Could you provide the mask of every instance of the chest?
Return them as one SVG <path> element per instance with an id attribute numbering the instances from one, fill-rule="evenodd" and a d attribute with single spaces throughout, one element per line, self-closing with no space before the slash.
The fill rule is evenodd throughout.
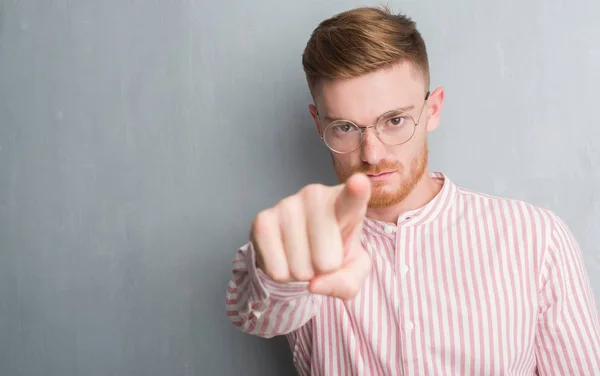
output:
<path id="1" fill-rule="evenodd" d="M 346 335 L 339 339 L 361 350 L 362 357 L 383 364 L 392 364 L 400 359 L 407 364 L 432 364 L 446 367 L 477 365 L 482 372 L 496 368 L 502 359 L 503 366 L 531 361 L 537 318 L 537 293 L 535 264 L 526 244 L 512 241 L 508 237 L 490 236 L 476 233 L 459 237 L 451 232 L 435 237 L 424 229 L 400 229 L 396 237 L 373 239 L 363 244 L 373 260 L 372 272 L 358 296 L 350 302 L 330 301 L 321 313 L 325 317 L 338 317 Z"/>
<path id="2" fill-rule="evenodd" d="M 425 227 L 398 228 L 393 237 L 365 237 L 362 244 L 371 257 L 373 264 L 372 272 L 365 285 L 364 296 L 373 295 L 378 302 L 384 302 L 401 315 L 403 307 L 434 310 L 459 314 L 480 312 L 484 315 L 507 314 L 507 310 L 535 310 L 537 306 L 538 280 L 535 253 L 528 241 L 519 237 L 493 231 L 461 231 L 460 227 L 456 226 L 440 231 Z"/>

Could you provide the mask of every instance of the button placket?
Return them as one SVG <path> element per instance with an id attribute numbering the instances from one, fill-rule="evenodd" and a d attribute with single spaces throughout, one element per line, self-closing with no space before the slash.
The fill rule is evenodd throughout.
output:
<path id="1" fill-rule="evenodd" d="M 409 271 L 409 266 L 405 264 L 403 264 L 400 268 L 400 270 L 403 276 Z"/>

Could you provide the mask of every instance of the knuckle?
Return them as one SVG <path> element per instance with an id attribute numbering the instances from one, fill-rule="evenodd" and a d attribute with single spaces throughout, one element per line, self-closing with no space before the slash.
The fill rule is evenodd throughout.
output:
<path id="1" fill-rule="evenodd" d="M 271 209 L 265 209 L 257 214 L 253 222 L 252 227 L 252 233 L 256 236 L 264 233 L 269 228 L 273 214 Z"/>
<path id="2" fill-rule="evenodd" d="M 319 200 L 325 197 L 326 191 L 327 190 L 325 186 L 321 184 L 313 183 L 315 184 L 310 184 L 306 186 L 302 189 L 300 193 L 303 198 L 309 200 Z"/>
<path id="3" fill-rule="evenodd" d="M 273 280 L 276 282 L 285 283 L 283 282 L 288 282 L 290 279 L 289 273 L 287 271 L 279 269 L 274 269 L 276 270 L 267 270 L 266 274 Z"/>
<path id="4" fill-rule="evenodd" d="M 284 216 L 288 217 L 297 215 L 299 213 L 301 206 L 301 202 L 299 197 L 295 196 L 290 196 L 283 199 L 280 202 L 277 206 L 278 211 Z"/>
<path id="5" fill-rule="evenodd" d="M 354 278 L 350 279 L 348 275 L 345 275 L 343 281 L 343 289 L 341 289 L 343 292 L 344 297 L 348 299 L 353 298 L 357 295 L 360 290 L 360 282 Z"/>
<path id="6" fill-rule="evenodd" d="M 345 300 L 349 300 L 355 298 L 358 293 L 358 290 L 353 287 L 347 286 L 342 289 L 339 289 L 336 295 L 340 298 L 341 298 Z"/>
<path id="7" fill-rule="evenodd" d="M 333 272 L 339 270 L 342 265 L 342 259 L 336 260 L 330 257 L 325 258 L 319 257 L 316 253 L 315 268 L 321 273 L 328 273 Z"/>
<path id="8" fill-rule="evenodd" d="M 358 285 L 355 283 L 351 283 L 353 284 L 349 284 L 348 289 L 348 293 L 350 297 L 353 297 L 357 295 L 360 289 Z"/>
<path id="9" fill-rule="evenodd" d="M 298 269 L 294 270 L 291 270 L 290 274 L 292 279 L 299 281 L 306 281 L 310 280 L 315 277 L 314 276 L 314 272 L 312 270 L 308 269 Z"/>

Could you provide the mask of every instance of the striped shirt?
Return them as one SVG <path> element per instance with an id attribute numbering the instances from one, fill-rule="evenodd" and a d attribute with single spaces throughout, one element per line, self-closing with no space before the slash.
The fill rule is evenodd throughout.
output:
<path id="1" fill-rule="evenodd" d="M 597 307 L 578 245 L 565 223 L 553 212 L 519 201 L 485 195 L 458 187 L 443 173 L 432 173 L 443 185 L 438 195 L 423 207 L 403 214 L 395 224 L 365 219 L 361 241 L 373 260 L 372 272 L 357 296 L 349 301 L 309 293 L 306 282 L 277 283 L 256 267 L 252 244 L 248 243 L 239 249 L 233 263 L 233 275 L 228 287 L 226 299 L 227 314 L 233 324 L 246 333 L 267 338 L 286 334 L 292 351 L 294 364 L 300 375 L 600 375 L 600 326 Z"/>

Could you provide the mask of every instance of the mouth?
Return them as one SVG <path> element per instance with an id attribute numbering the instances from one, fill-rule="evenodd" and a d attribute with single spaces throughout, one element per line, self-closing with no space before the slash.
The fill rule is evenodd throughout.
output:
<path id="1" fill-rule="evenodd" d="M 379 181 L 384 180 L 390 177 L 394 172 L 392 171 L 390 172 L 385 172 L 377 174 L 367 174 L 368 178 L 372 181 Z"/>

